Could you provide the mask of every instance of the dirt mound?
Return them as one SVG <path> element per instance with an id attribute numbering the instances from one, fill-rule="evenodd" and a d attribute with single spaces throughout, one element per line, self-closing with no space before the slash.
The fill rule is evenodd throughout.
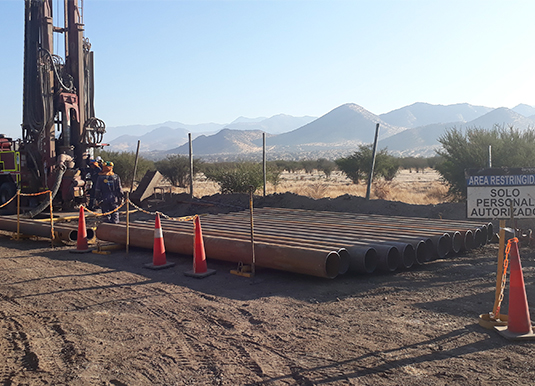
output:
<path id="1" fill-rule="evenodd" d="M 415 205 L 396 201 L 378 200 L 367 200 L 362 197 L 353 196 L 348 194 L 334 198 L 315 199 L 291 193 L 278 193 L 265 196 L 254 196 L 254 207 L 272 207 L 327 211 L 401 216 L 431 218 L 466 219 L 465 203 L 444 203 L 436 205 Z M 178 217 L 203 213 L 213 214 L 244 210 L 249 209 L 249 194 L 217 194 L 191 200 L 188 194 L 182 194 L 171 194 L 163 200 L 147 200 L 144 204 L 144 208 L 152 212 L 159 211 L 173 217 Z"/>

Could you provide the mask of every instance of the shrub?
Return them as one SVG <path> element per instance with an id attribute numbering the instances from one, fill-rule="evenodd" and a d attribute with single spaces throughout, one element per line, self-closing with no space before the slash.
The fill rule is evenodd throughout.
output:
<path id="1" fill-rule="evenodd" d="M 336 169 L 337 164 L 333 161 L 328 160 L 323 158 L 321 158 L 317 160 L 317 164 L 316 166 L 317 170 L 321 171 L 325 174 L 326 178 L 330 178 L 331 173 Z"/>
<path id="2" fill-rule="evenodd" d="M 262 165 L 257 163 L 248 162 L 242 161 L 244 162 L 228 163 L 223 163 L 207 165 L 203 168 L 205 176 L 209 179 L 217 183 L 220 187 L 221 193 L 225 194 L 234 193 L 246 193 L 250 191 L 251 185 L 255 191 L 263 186 L 263 178 Z"/>
<path id="3" fill-rule="evenodd" d="M 492 145 L 492 167 L 535 167 L 535 131 L 531 129 L 521 131 L 512 127 L 495 126 L 490 130 L 478 128 L 469 128 L 464 132 L 455 128 L 448 130 L 438 139 L 444 148 L 436 152 L 444 161 L 434 167 L 450 185 L 449 192 L 454 199 L 466 199 L 466 192 L 465 169 L 474 168 L 486 168 L 488 164 L 488 146 Z"/>
<path id="4" fill-rule="evenodd" d="M 311 160 L 305 160 L 301 161 L 302 168 L 304 169 L 307 174 L 311 174 L 316 169 L 317 165 L 317 161 Z"/>
<path id="5" fill-rule="evenodd" d="M 189 157 L 176 154 L 172 155 L 168 155 L 165 159 L 155 162 L 156 169 L 166 178 L 170 181 L 173 186 L 182 187 L 188 186 L 190 182 L 190 166 Z M 199 160 L 194 159 L 194 173 L 195 175 L 198 171 L 200 164 Z"/>
<path id="6" fill-rule="evenodd" d="M 281 179 L 281 174 L 283 170 L 282 168 L 277 167 L 274 165 L 267 165 L 266 180 L 270 182 L 274 187 L 275 191 L 276 191 Z"/>
<path id="7" fill-rule="evenodd" d="M 428 160 L 427 158 L 419 157 L 404 157 L 399 159 L 400 168 L 409 169 L 412 171 L 413 168 L 417 172 L 424 169 L 429 166 L 428 164 Z"/>
<path id="8" fill-rule="evenodd" d="M 372 145 L 360 145 L 358 151 L 349 156 L 335 160 L 336 164 L 341 171 L 357 185 L 361 179 L 367 180 L 371 169 L 372 159 Z M 387 181 L 391 181 L 396 175 L 399 169 L 399 163 L 398 159 L 388 154 L 387 149 L 385 148 L 376 152 L 376 156 L 374 170 L 374 177 L 382 177 Z"/>

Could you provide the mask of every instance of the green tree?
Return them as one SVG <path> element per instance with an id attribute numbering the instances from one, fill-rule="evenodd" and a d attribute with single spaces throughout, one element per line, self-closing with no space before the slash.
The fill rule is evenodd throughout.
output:
<path id="1" fill-rule="evenodd" d="M 266 178 L 274 187 L 275 191 L 277 191 L 277 188 L 280 183 L 281 179 L 281 175 L 284 169 L 276 166 L 275 164 L 271 164 L 270 166 L 268 163 L 267 168 Z"/>
<path id="2" fill-rule="evenodd" d="M 205 176 L 209 179 L 217 183 L 220 187 L 221 193 L 225 194 L 234 193 L 245 193 L 249 192 L 251 185 L 256 192 L 263 184 L 263 178 L 262 165 L 257 163 L 242 161 L 241 162 L 229 163 L 223 163 L 207 165 L 203 168 Z"/>
<path id="3" fill-rule="evenodd" d="M 404 157 L 398 159 L 401 168 L 408 169 L 412 170 L 413 168 L 417 172 L 424 169 L 429 166 L 428 159 L 429 158 L 417 157 Z"/>
<path id="4" fill-rule="evenodd" d="M 311 174 L 316 169 L 317 165 L 317 161 L 311 160 L 305 160 L 301 161 L 302 168 L 304 169 L 307 174 Z"/>
<path id="5" fill-rule="evenodd" d="M 333 161 L 328 160 L 324 158 L 321 158 L 317 160 L 317 164 L 316 166 L 317 170 L 322 171 L 325 175 L 327 179 L 330 178 L 331 173 L 335 170 L 337 166 L 335 162 Z"/>
<path id="6" fill-rule="evenodd" d="M 495 125 L 490 131 L 480 128 L 469 128 L 464 131 L 454 128 L 447 130 L 445 134 L 438 139 L 443 148 L 436 153 L 444 159 L 434 167 L 450 185 L 449 192 L 454 199 L 466 199 L 466 190 L 465 169 L 474 168 L 488 168 L 488 147 L 492 145 L 492 167 L 535 167 L 535 130 L 531 129 L 521 131 L 512 127 L 507 127 Z"/>
<path id="7" fill-rule="evenodd" d="M 166 178 L 170 181 L 173 186 L 182 187 L 188 186 L 190 182 L 190 166 L 189 157 L 176 154 L 169 155 L 164 159 L 155 162 L 156 169 Z M 194 166 L 193 169 L 195 174 L 198 172 L 201 161 L 194 158 L 193 162 Z"/>
<path id="8" fill-rule="evenodd" d="M 372 159 L 372 145 L 359 145 L 359 150 L 348 157 L 345 157 L 335 160 L 336 164 L 341 171 L 356 184 L 358 184 L 360 180 L 367 180 L 371 169 Z M 386 148 L 377 151 L 376 156 L 374 170 L 374 178 L 378 177 L 382 177 L 387 181 L 391 181 L 395 176 L 399 169 L 399 164 L 398 159 L 393 156 L 389 155 Z"/>
<path id="9" fill-rule="evenodd" d="M 95 152 L 95 156 L 101 156 L 104 161 L 110 161 L 114 163 L 114 172 L 120 176 L 122 185 L 131 187 L 135 160 L 135 152 L 122 152 L 99 150 Z M 136 176 L 136 181 L 139 181 L 142 176 L 149 170 L 155 170 L 154 162 L 146 159 L 139 155 Z"/>

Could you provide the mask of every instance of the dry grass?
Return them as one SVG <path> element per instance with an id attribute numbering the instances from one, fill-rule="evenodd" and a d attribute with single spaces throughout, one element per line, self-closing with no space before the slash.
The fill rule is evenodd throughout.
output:
<path id="1" fill-rule="evenodd" d="M 414 204 L 438 204 L 447 200 L 448 186 L 442 183 L 437 172 L 432 169 L 427 169 L 418 173 L 407 170 L 401 170 L 394 180 L 390 182 L 379 180 L 372 185 L 371 199 L 383 199 Z M 301 171 L 295 173 L 283 172 L 280 182 L 277 188 L 268 183 L 266 194 L 290 192 L 316 199 L 327 197 L 334 198 L 347 194 L 364 197 L 366 193 L 366 183 L 355 185 L 339 171 L 333 172 L 330 178 L 326 178 L 322 172 L 316 172 L 309 174 Z M 217 184 L 206 179 L 203 174 L 196 178 L 194 185 L 194 195 L 198 197 L 219 193 L 219 188 Z M 189 192 L 189 190 L 176 188 L 174 192 Z"/>

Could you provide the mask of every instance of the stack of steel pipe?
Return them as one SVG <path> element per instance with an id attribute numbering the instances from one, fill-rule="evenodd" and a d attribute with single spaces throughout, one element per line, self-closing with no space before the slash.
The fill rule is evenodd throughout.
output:
<path id="1" fill-rule="evenodd" d="M 480 224 L 469 221 L 436 220 L 417 218 L 275 208 L 257 208 L 254 212 L 255 258 L 258 266 L 331 278 L 349 271 L 371 273 L 377 269 L 388 271 L 411 268 L 414 264 L 421 265 L 428 261 L 482 245 L 489 240 L 493 231 L 492 224 Z M 252 254 L 250 239 L 250 215 L 248 211 L 202 216 L 201 220 L 207 257 L 234 262 L 250 263 Z M 193 228 L 192 223 L 162 220 L 166 249 L 172 252 L 191 255 L 193 251 Z M 132 246 L 152 248 L 153 223 L 131 223 L 130 238 Z M 125 244 L 126 236 L 124 224 L 101 224 L 97 229 L 97 238 Z"/>
<path id="2" fill-rule="evenodd" d="M 287 242 L 283 239 L 279 240 L 255 234 L 255 261 L 257 266 L 299 273 L 328 278 L 334 278 L 339 274 L 347 271 L 349 264 L 349 254 L 344 249 L 333 250 L 334 245 L 329 246 L 325 243 L 308 243 Z M 209 216 L 202 218 L 202 229 L 205 251 L 207 258 L 239 263 L 251 264 L 252 256 L 252 251 L 249 228 L 243 227 L 242 232 L 234 232 L 228 229 L 209 226 Z M 194 230 L 192 222 L 181 222 L 162 220 L 161 224 L 163 232 L 166 251 L 180 254 L 193 255 Z M 146 223 L 136 222 L 130 224 L 129 235 L 130 245 L 143 248 L 153 248 L 154 223 Z M 126 244 L 126 231 L 125 224 L 116 224 L 102 223 L 96 228 L 97 239 Z"/>

